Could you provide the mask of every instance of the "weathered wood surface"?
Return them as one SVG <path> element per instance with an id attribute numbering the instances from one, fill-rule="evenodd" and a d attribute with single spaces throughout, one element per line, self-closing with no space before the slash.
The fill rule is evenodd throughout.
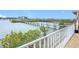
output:
<path id="1" fill-rule="evenodd" d="M 79 33 L 77 34 L 75 33 L 70 40 L 65 47 L 66 48 L 79 48 Z"/>

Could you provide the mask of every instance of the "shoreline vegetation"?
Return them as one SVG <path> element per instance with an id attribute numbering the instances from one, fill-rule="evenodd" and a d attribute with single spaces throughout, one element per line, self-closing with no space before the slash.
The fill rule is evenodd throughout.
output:
<path id="1" fill-rule="evenodd" d="M 17 33 L 15 32 L 11 32 L 11 34 L 10 35 L 6 35 L 5 37 L 1 39 L 1 42 L 0 42 L 3 47 L 6 48 L 15 48 L 24 44 L 32 41 L 39 38 L 41 35 L 41 31 L 38 29 L 34 29 L 36 30 L 30 30 L 27 32 L 23 33 L 21 32 Z"/>
<path id="2" fill-rule="evenodd" d="M 9 20 L 13 23 L 20 23 L 33 22 L 45 22 L 54 23 L 58 23 L 60 25 L 64 25 L 66 23 L 73 23 L 74 21 L 74 19 L 54 19 L 50 18 L 44 19 L 32 19 L 28 18 L 26 19 L 15 19 Z"/>
<path id="3" fill-rule="evenodd" d="M 0 40 L 0 44 L 5 48 L 15 48 L 24 44 L 32 41 L 41 37 L 41 35 L 44 36 L 45 36 L 47 31 L 48 31 L 48 28 L 43 26 L 42 26 L 38 29 L 33 30 L 29 30 L 29 31 L 24 33 L 20 32 L 19 33 L 13 32 L 12 31 L 10 35 L 6 35 L 5 37 Z M 58 23 L 60 25 L 66 26 L 64 25 L 66 24 L 75 22 L 73 21 L 75 20 L 65 19 L 57 20 L 53 19 L 11 19 L 10 21 L 13 23 L 20 23 L 33 22 L 45 22 Z M 43 35 L 42 34 L 43 32 Z"/>

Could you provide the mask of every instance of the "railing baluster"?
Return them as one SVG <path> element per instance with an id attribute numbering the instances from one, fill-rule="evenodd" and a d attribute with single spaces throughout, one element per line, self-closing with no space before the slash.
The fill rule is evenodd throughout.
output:
<path id="1" fill-rule="evenodd" d="M 59 45 L 61 42 L 60 33 L 61 31 L 59 33 Z"/>
<path id="2" fill-rule="evenodd" d="M 50 45 L 49 40 L 49 36 L 47 39 L 47 48 L 49 48 L 49 43 Z"/>
<path id="3" fill-rule="evenodd" d="M 54 42 L 55 38 L 53 34 L 53 49 L 55 47 L 55 43 Z"/>
<path id="4" fill-rule="evenodd" d="M 46 43 L 46 39 L 44 39 L 44 45 L 43 43 L 44 47 L 45 49 Z"/>
<path id="5" fill-rule="evenodd" d="M 52 48 L 53 47 L 52 42 L 52 35 L 50 38 L 50 47 Z"/>
<path id="6" fill-rule="evenodd" d="M 58 32 L 58 35 L 59 43 L 60 45 L 60 32 L 62 31 Z"/>
<path id="7" fill-rule="evenodd" d="M 34 43 L 33 46 L 33 48 L 36 48 L 36 43 Z"/>
<path id="8" fill-rule="evenodd" d="M 41 48 L 41 39 L 39 42 L 39 48 Z"/>

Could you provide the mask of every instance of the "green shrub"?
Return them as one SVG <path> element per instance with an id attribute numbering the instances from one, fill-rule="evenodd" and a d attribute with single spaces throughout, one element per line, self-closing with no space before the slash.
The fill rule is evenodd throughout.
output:
<path id="1" fill-rule="evenodd" d="M 4 48 L 12 48 L 20 46 L 24 44 L 33 40 L 37 39 L 41 34 L 40 30 L 31 30 L 25 33 L 19 32 L 20 33 L 13 32 L 9 35 L 6 35 L 5 38 L 3 38 L 1 43 Z"/>
<path id="2" fill-rule="evenodd" d="M 62 19 L 59 21 L 59 25 L 64 25 L 66 23 L 73 23 L 74 21 L 75 20 L 66 19 Z"/>

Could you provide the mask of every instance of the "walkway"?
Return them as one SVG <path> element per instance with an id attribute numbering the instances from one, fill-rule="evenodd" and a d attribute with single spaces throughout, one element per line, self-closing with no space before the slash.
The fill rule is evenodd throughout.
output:
<path id="1" fill-rule="evenodd" d="M 66 48 L 79 48 L 79 34 L 77 34 L 75 33 L 70 40 L 65 47 Z"/>

